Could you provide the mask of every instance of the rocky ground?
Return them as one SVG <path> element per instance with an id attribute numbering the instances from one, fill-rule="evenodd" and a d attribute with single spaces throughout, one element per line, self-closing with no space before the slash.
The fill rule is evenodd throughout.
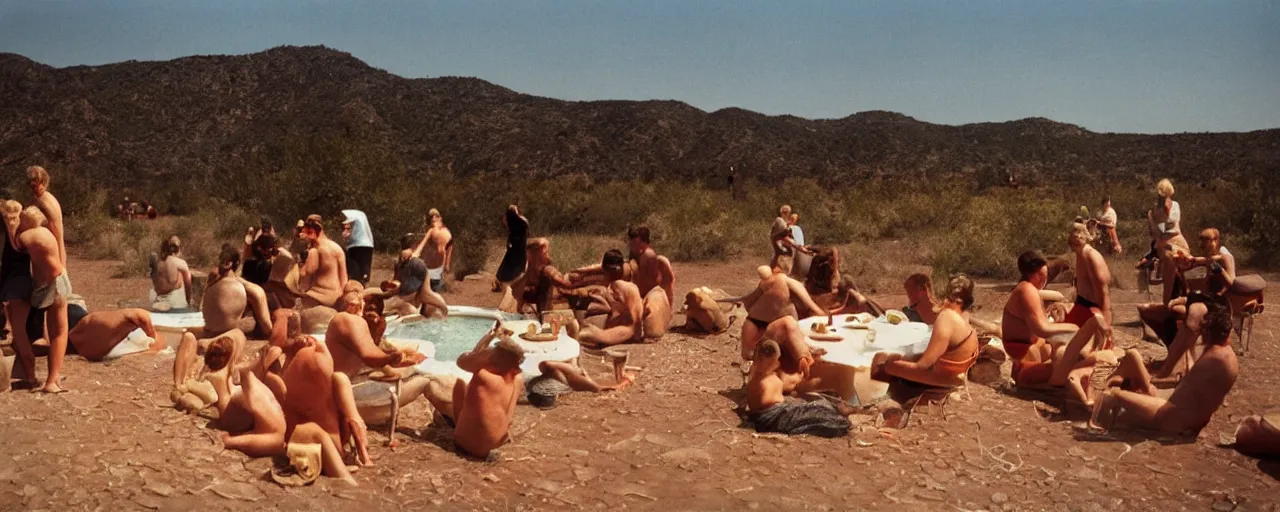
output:
<path id="1" fill-rule="evenodd" d="M 968 396 L 939 411 L 922 414 L 905 430 L 881 431 L 869 417 L 854 417 L 856 429 L 847 439 L 790 438 L 757 434 L 742 425 L 735 408 L 741 382 L 737 366 L 737 333 L 700 337 L 673 334 L 656 344 L 630 347 L 633 363 L 645 367 L 635 388 L 617 394 L 568 396 L 550 411 L 521 406 L 513 429 L 514 439 L 492 463 L 466 461 L 453 454 L 449 431 L 431 426 L 429 405 L 415 402 L 404 410 L 395 448 L 387 447 L 385 431 L 371 433 L 370 447 L 377 466 L 357 471 L 358 488 L 323 479 L 311 488 L 282 488 L 263 477 L 271 463 L 223 450 L 205 418 L 181 414 L 168 404 L 172 355 L 138 355 L 103 364 L 70 357 L 65 371 L 68 394 L 48 395 L 19 392 L 0 394 L 0 509 L 317 510 L 325 509 L 408 510 L 440 507 L 497 510 L 567 508 L 829 510 L 871 509 L 920 510 L 1280 510 L 1280 463 L 1255 460 L 1219 446 L 1243 417 L 1280 405 L 1280 377 L 1275 315 L 1261 316 L 1250 355 L 1241 360 L 1241 376 L 1226 405 L 1195 441 L 1122 435 L 1100 440 L 1081 436 L 1071 426 L 1075 419 L 1047 413 L 1033 401 L 995 388 L 970 384 Z M 106 309 L 145 295 L 146 280 L 112 278 L 111 262 L 72 260 L 70 270 L 77 292 L 87 297 L 90 310 Z M 716 264 L 677 264 L 680 290 L 707 284 L 733 292 L 750 289 L 753 261 Z M 1131 290 L 1117 291 L 1118 343 L 1161 358 L 1164 349 L 1138 340 L 1133 305 L 1146 299 Z M 498 302 L 484 281 L 459 282 L 447 296 L 452 303 L 491 306 Z M 977 315 L 994 319 L 1003 303 L 1007 287 L 982 287 Z M 607 379 L 608 368 L 600 361 L 584 361 L 592 374 Z M 876 294 L 886 305 L 902 303 L 902 296 Z"/>

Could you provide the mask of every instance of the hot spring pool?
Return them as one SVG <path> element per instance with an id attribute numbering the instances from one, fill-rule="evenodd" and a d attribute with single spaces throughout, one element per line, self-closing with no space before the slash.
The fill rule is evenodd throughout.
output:
<path id="1" fill-rule="evenodd" d="M 512 337 L 524 347 L 526 358 L 522 368 L 527 377 L 539 375 L 538 364 L 543 361 L 565 361 L 579 357 L 580 345 L 563 331 L 559 339 L 547 342 L 530 342 L 518 337 L 533 321 L 525 319 L 521 316 L 490 309 L 464 306 L 449 306 L 449 317 L 424 319 L 416 315 L 389 318 L 385 336 L 389 341 L 406 340 L 430 342 L 434 347 L 434 356 L 416 367 L 421 373 L 451 374 L 470 377 L 454 364 L 459 355 L 470 350 L 483 335 L 491 329 L 495 320 L 502 320 L 505 326 L 518 334 Z"/>
<path id="2" fill-rule="evenodd" d="M 455 361 L 458 356 L 474 347 L 477 341 L 491 329 L 496 318 L 500 318 L 506 323 L 511 324 L 518 321 L 523 322 L 523 317 L 496 311 L 491 313 L 473 315 L 456 313 L 451 306 L 450 316 L 446 318 L 416 319 L 408 318 L 393 325 L 389 322 L 385 336 L 392 339 L 410 339 L 428 341 L 434 344 L 436 358 L 441 360 Z"/>

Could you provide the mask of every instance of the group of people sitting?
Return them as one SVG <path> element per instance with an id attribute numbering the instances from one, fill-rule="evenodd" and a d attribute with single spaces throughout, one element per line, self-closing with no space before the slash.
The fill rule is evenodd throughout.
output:
<path id="1" fill-rule="evenodd" d="M 1229 347 L 1233 306 L 1227 292 L 1235 278 L 1235 260 L 1221 244 L 1221 232 L 1210 228 L 1201 233 L 1202 257 L 1177 248 L 1178 207 L 1171 203 L 1172 187 L 1165 179 L 1158 187 L 1161 203 L 1151 216 L 1156 244 L 1165 248 L 1162 258 L 1170 268 L 1166 285 L 1178 288 L 1164 303 L 1139 307 L 1144 323 L 1169 345 L 1169 356 L 1151 372 L 1138 351 L 1115 349 L 1111 312 L 1111 273 L 1102 254 L 1093 246 L 1092 227 L 1077 221 L 1066 234 L 1074 258 L 1075 302 L 1066 306 L 1060 293 L 1044 289 L 1050 281 L 1049 261 L 1037 251 L 1021 253 L 1017 263 L 1021 279 L 1012 291 L 997 325 L 970 318 L 973 282 L 957 275 L 945 286 L 941 300 L 934 299 L 928 276 L 914 274 L 903 283 L 909 305 L 903 309 L 909 319 L 933 326 L 926 349 L 908 356 L 892 353 L 877 353 L 869 369 L 874 380 L 948 390 L 958 386 L 983 349 L 979 331 L 999 339 L 1012 364 L 1012 381 L 1020 388 L 1060 389 L 1068 400 L 1091 409 L 1090 429 L 1106 429 L 1118 424 L 1172 433 L 1200 430 L 1220 406 L 1239 375 L 1235 354 Z M 807 317 L 865 312 L 878 317 L 885 310 L 858 294 L 854 285 L 831 271 L 839 253 L 835 249 L 797 245 L 782 229 L 787 206 L 775 222 L 773 263 L 759 270 L 761 281 L 754 292 L 737 300 L 747 309 L 741 337 L 742 359 L 751 363 L 745 405 L 753 418 L 763 417 L 755 426 L 765 431 L 789 426 L 795 434 L 798 414 L 824 432 L 840 432 L 834 419 L 842 404 L 832 400 L 787 404 L 782 393 L 802 394 L 833 389 L 824 379 L 823 349 L 811 349 L 796 321 Z M 793 277 L 792 256 L 802 251 L 815 256 L 803 282 Z M 1114 232 L 1114 212 L 1106 200 L 1104 211 L 1112 249 L 1120 251 Z M 1206 267 L 1210 277 L 1203 283 L 1189 282 L 1182 274 L 1195 267 Z M 1094 371 L 1115 372 L 1098 390 Z M 1255 419 L 1253 431 L 1262 431 L 1265 423 Z M 778 413 L 790 405 L 796 413 Z"/>
<path id="2" fill-rule="evenodd" d="M 428 317 L 448 315 L 439 280 L 425 271 L 434 267 L 431 255 L 448 257 L 452 238 L 440 233 L 440 213 L 431 211 L 428 233 L 420 240 L 405 236 L 391 279 L 369 289 L 346 273 L 341 249 L 325 236 L 321 218 L 314 215 L 301 222 L 293 248 L 280 247 L 269 225 L 249 232 L 241 251 L 225 245 L 216 266 L 211 270 L 199 304 L 204 330 L 185 334 L 178 348 L 174 369 L 174 403 L 192 410 L 217 407 L 226 445 L 252 456 L 310 453 L 323 473 L 348 479 L 341 457 L 355 457 L 355 463 L 368 463 L 364 437 L 366 416 L 386 417 L 386 407 L 400 407 L 422 396 L 433 404 L 438 422 L 453 427 L 459 451 L 483 459 L 506 438 L 517 399 L 525 393 L 520 366 L 524 358 L 522 346 L 500 322 L 471 350 L 457 359 L 458 367 L 473 374 L 469 381 L 449 376 L 418 374 L 409 368 L 425 360 L 415 347 L 396 346 L 384 339 L 385 315 L 418 313 Z M 602 262 L 563 275 L 551 264 L 548 239 L 538 238 L 525 242 L 525 268 L 510 284 L 502 302 L 505 308 L 540 318 L 564 301 L 575 314 L 566 319 L 567 332 L 589 349 L 660 338 L 671 323 L 674 280 L 670 262 L 651 248 L 648 227 L 638 226 L 629 232 L 632 257 L 626 260 L 617 248 L 606 252 Z M 594 381 L 575 361 L 543 361 L 528 390 L 530 402 L 544 407 L 554 402 L 555 395 L 567 391 L 605 392 L 625 389 L 636 379 L 624 352 L 593 352 L 612 359 L 615 384 Z M 153 306 L 193 305 L 191 269 L 181 257 L 181 241 L 174 236 L 163 243 L 153 269 Z M 250 337 L 269 341 L 252 350 Z M 365 403 L 362 396 L 385 398 Z M 235 274 L 244 257 L 243 272 Z"/>

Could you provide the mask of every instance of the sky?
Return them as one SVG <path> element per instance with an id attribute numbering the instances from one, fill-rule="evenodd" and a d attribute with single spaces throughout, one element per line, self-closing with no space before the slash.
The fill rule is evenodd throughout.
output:
<path id="1" fill-rule="evenodd" d="M 525 93 L 571 100 L 624 99 L 676 99 L 708 111 L 729 107 L 812 118 L 838 118 L 866 110 L 890 110 L 929 122 L 953 124 L 1045 117 L 1102 132 L 1154 133 L 1253 130 L 1280 127 L 1280 1 L 1066 0 L 809 1 L 769 2 L 750 0 L 614 0 L 332 1 L 0 0 L 0 52 L 16 53 L 58 67 L 132 60 L 164 60 L 195 54 L 244 54 L 282 45 L 322 45 L 348 52 L 369 64 L 406 77 L 473 76 Z"/>

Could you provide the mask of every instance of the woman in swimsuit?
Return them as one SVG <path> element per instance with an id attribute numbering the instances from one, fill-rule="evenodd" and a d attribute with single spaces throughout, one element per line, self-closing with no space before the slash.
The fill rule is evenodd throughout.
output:
<path id="1" fill-rule="evenodd" d="M 872 364 L 872 377 L 886 382 L 894 377 L 930 386 L 953 387 L 962 384 L 962 378 L 977 359 L 979 348 L 977 332 L 969 325 L 968 319 L 973 303 L 973 281 L 961 275 L 951 279 L 947 287 L 947 293 L 940 307 L 927 348 L 916 358 L 907 358 L 899 354 L 877 353 Z"/>

